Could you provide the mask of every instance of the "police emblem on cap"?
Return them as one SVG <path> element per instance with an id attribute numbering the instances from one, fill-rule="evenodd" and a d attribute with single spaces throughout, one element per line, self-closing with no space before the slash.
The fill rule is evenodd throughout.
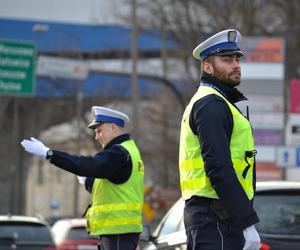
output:
<path id="1" fill-rule="evenodd" d="M 231 42 L 235 42 L 236 41 L 237 33 L 235 30 L 232 30 L 228 31 L 228 41 Z"/>

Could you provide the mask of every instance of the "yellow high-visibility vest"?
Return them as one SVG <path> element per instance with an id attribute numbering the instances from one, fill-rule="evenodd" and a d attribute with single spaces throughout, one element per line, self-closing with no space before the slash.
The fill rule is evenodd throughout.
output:
<path id="1" fill-rule="evenodd" d="M 211 94 L 214 94 L 219 96 L 225 100 L 231 111 L 233 119 L 233 129 L 230 141 L 231 160 L 233 164 L 233 167 L 238 179 L 249 199 L 252 199 L 254 195 L 253 182 L 254 152 L 254 142 L 251 125 L 247 119 L 240 113 L 238 109 L 216 90 L 209 86 L 200 86 L 198 90 L 192 98 L 185 110 L 181 123 L 179 159 L 180 182 L 182 195 L 185 200 L 194 195 L 217 199 L 219 198 L 212 186 L 210 181 L 205 172 L 203 159 L 201 153 L 201 146 L 198 137 L 192 131 L 189 125 L 189 119 L 191 110 L 195 102 L 204 97 Z"/>
<path id="2" fill-rule="evenodd" d="M 127 233 L 142 232 L 142 213 L 144 198 L 144 167 L 138 148 L 133 140 L 129 140 L 119 144 L 129 152 L 132 163 L 132 173 L 128 180 L 122 184 L 115 184 L 106 179 L 95 179 L 93 186 L 91 206 L 87 212 L 87 229 L 90 234 L 95 235 L 103 235 Z"/>

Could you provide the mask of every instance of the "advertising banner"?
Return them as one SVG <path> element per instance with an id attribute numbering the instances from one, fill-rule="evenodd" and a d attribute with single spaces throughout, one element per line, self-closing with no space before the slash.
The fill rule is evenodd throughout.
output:
<path id="1" fill-rule="evenodd" d="M 240 59 L 245 62 L 250 62 L 271 63 L 284 63 L 284 50 L 285 44 L 283 39 L 278 37 L 271 38 L 261 37 L 245 37 L 242 39 L 241 46 L 241 50 L 245 52 L 245 56 Z"/>
<path id="2" fill-rule="evenodd" d="M 281 130 L 284 128 L 284 113 L 282 112 L 263 112 L 259 113 L 251 113 L 250 116 L 250 121 L 253 126 L 254 129 Z"/>
<path id="3" fill-rule="evenodd" d="M 281 130 L 259 129 L 254 129 L 254 133 L 255 143 L 257 145 L 281 145 L 283 141 L 283 137 L 282 132 Z"/>
<path id="4" fill-rule="evenodd" d="M 290 86 L 290 112 L 293 113 L 299 113 L 300 115 L 300 80 L 292 80 Z"/>

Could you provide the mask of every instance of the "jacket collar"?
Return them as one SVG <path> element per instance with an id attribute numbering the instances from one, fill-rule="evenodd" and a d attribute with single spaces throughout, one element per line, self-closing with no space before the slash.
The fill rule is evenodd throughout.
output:
<path id="1" fill-rule="evenodd" d="M 214 85 L 218 91 L 226 97 L 231 103 L 235 103 L 243 100 L 247 100 L 247 99 L 243 94 L 242 92 L 241 92 L 236 88 L 231 87 L 223 83 L 223 82 L 216 78 L 206 73 L 203 73 L 200 84 L 201 86 L 201 83 Z"/>
<path id="2" fill-rule="evenodd" d="M 120 144 L 125 141 L 129 140 L 130 139 L 130 135 L 128 134 L 123 134 L 121 135 L 116 137 L 109 142 L 104 148 L 104 150 L 110 149 L 113 145 Z"/>

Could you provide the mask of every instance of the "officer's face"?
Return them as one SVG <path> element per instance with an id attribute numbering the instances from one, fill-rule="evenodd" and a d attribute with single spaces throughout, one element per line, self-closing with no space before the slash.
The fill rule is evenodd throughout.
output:
<path id="1" fill-rule="evenodd" d="M 210 64 L 211 64 L 211 74 L 224 83 L 229 86 L 234 87 L 240 84 L 241 78 L 241 76 L 240 59 L 238 55 L 228 55 L 224 56 L 213 56 L 213 57 Z"/>
<path id="2" fill-rule="evenodd" d="M 115 124 L 111 123 L 104 123 L 95 128 L 95 138 L 101 145 L 103 149 L 111 140 L 117 136 L 117 127 Z"/>

